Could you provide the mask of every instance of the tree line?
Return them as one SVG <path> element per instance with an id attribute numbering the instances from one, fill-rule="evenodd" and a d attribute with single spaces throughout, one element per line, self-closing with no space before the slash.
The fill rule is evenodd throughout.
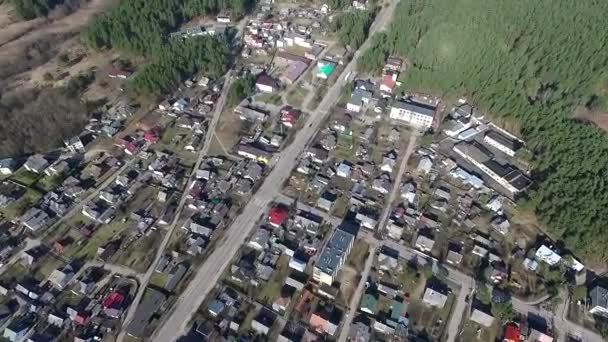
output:
<path id="1" fill-rule="evenodd" d="M 608 96 L 608 54 L 604 47 L 608 45 L 607 2 L 597 1 L 574 2 L 566 0 L 511 1 L 491 0 L 400 0 L 390 30 L 374 38 L 374 47 L 364 53 L 358 66 L 360 71 L 379 72 L 387 55 L 396 54 L 408 59 L 408 71 L 400 77 L 406 87 L 448 96 L 466 95 L 499 121 L 518 129 L 532 153 L 533 176 L 540 186 L 523 201 L 533 209 L 554 237 L 562 239 L 569 248 L 594 261 L 608 260 L 608 184 L 608 136 L 593 124 L 583 124 L 573 118 L 574 109 L 587 106 L 605 113 Z"/>
<path id="2" fill-rule="evenodd" d="M 37 17 L 46 16 L 52 8 L 53 9 L 56 5 L 63 3 L 62 0 L 13 0 L 13 4 L 17 15 L 23 19 L 29 20 L 33 19 Z"/>

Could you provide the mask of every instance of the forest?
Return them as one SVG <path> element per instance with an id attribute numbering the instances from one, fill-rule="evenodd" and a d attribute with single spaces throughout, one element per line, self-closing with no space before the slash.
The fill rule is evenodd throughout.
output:
<path id="1" fill-rule="evenodd" d="M 388 32 L 376 37 L 374 49 L 365 54 L 359 68 L 376 72 L 384 55 L 395 54 L 408 58 L 408 71 L 402 74 L 403 87 L 436 93 L 449 98 L 465 95 L 498 121 L 520 132 L 533 153 L 533 175 L 539 186 L 522 204 L 533 209 L 553 237 L 563 240 L 567 246 L 588 261 L 601 262 L 608 260 L 608 135 L 591 123 L 578 121 L 573 118 L 574 109 L 587 107 L 605 113 L 608 96 L 607 52 L 608 32 L 605 16 L 608 11 L 608 1 L 539 0 L 535 1 L 517 0 L 401 0 L 397 8 L 394 21 Z"/>
<path id="2" fill-rule="evenodd" d="M 370 27 L 374 19 L 375 9 L 362 11 L 354 11 L 347 12 L 337 17 L 332 23 L 333 27 L 333 31 L 337 32 L 340 43 L 354 50 L 358 49 L 365 41 L 368 35 Z"/>
<path id="3" fill-rule="evenodd" d="M 214 14 L 223 11 L 228 11 L 236 16 L 241 15 L 251 8 L 253 4 L 252 0 L 229 0 L 225 1 L 207 0 L 184 0 L 180 1 L 168 0 L 122 0 L 110 12 L 97 18 L 83 33 L 84 41 L 93 48 L 114 48 L 131 53 L 149 56 L 158 53 L 158 48 L 168 40 L 168 34 L 186 21 L 196 16 Z"/>
<path id="4" fill-rule="evenodd" d="M 137 93 L 148 95 L 159 95 L 168 93 L 176 88 L 182 81 L 195 74 L 201 72 L 213 79 L 219 78 L 226 72 L 229 59 L 229 44 L 226 37 L 203 36 L 184 40 L 174 41 L 162 47 L 152 56 L 152 60 L 141 69 L 129 83 Z"/>
<path id="5" fill-rule="evenodd" d="M 72 91 L 78 91 L 77 87 L 81 80 L 75 80 L 70 89 L 64 87 L 23 90 L 9 94 L 3 94 L 0 98 L 0 118 L 3 122 L 0 126 L 0 156 L 7 157 L 38 151 L 49 150 L 62 145 L 64 139 L 80 133 L 90 114 L 92 109 L 80 100 L 78 96 L 73 96 Z"/>
<path id="6" fill-rule="evenodd" d="M 63 3 L 63 0 L 13 0 L 14 7 L 16 12 L 18 16 L 25 20 L 29 20 L 33 19 L 37 17 L 46 16 L 52 8 L 53 9 L 56 5 Z"/>

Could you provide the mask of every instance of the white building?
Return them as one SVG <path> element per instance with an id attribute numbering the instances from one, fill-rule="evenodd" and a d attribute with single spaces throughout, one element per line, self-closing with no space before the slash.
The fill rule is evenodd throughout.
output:
<path id="1" fill-rule="evenodd" d="M 391 105 L 390 116 L 391 119 L 401 121 L 409 124 L 415 127 L 428 128 L 432 127 L 436 108 L 426 105 L 410 101 L 396 101 Z"/>
<path id="2" fill-rule="evenodd" d="M 551 266 L 553 266 L 560 262 L 562 258 L 561 257 L 560 255 L 556 253 L 548 247 L 544 245 L 542 245 L 542 246 L 538 248 L 535 254 L 536 258 L 537 259 L 546 263 Z"/>
<path id="3" fill-rule="evenodd" d="M 340 229 L 336 229 L 330 240 L 321 253 L 313 271 L 313 279 L 319 283 L 331 286 L 341 267 L 345 262 L 351 250 L 354 243 L 355 237 L 351 234 Z"/>
<path id="4" fill-rule="evenodd" d="M 515 156 L 516 151 L 522 146 L 522 142 L 512 136 L 507 135 L 495 130 L 490 130 L 485 134 L 484 141 L 485 143 L 499 150 L 512 157 Z"/>

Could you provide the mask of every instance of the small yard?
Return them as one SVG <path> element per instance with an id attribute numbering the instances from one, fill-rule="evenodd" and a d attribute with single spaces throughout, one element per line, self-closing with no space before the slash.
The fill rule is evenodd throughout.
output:
<path id="1" fill-rule="evenodd" d="M 488 328 L 483 327 L 470 320 L 465 320 L 463 328 L 462 333 L 457 341 L 466 342 L 472 342 L 476 341 L 481 342 L 492 342 L 496 341 L 497 336 L 499 333 L 500 325 L 497 323 Z"/>
<path id="2" fill-rule="evenodd" d="M 307 89 L 301 87 L 297 87 L 291 91 L 287 94 L 287 100 L 288 104 L 294 107 L 300 108 L 301 107 L 306 96 L 307 96 L 309 92 Z"/>
<path id="3" fill-rule="evenodd" d="M 265 285 L 261 291 L 257 296 L 257 300 L 263 303 L 271 305 L 273 301 L 279 297 L 281 289 L 285 280 L 289 274 L 290 269 L 289 266 L 289 258 L 286 254 L 282 254 L 279 259 L 277 263 L 275 271 L 269 281 Z"/>
<path id="4" fill-rule="evenodd" d="M 453 304 L 455 299 L 453 294 L 450 294 L 445 305 L 442 309 L 433 308 L 424 304 L 421 299 L 412 299 L 411 303 L 409 307 L 409 311 L 412 323 L 411 327 L 417 331 L 425 331 L 435 340 L 440 340 L 448 321 Z"/>
<path id="5" fill-rule="evenodd" d="M 369 244 L 361 239 L 355 241 L 350 254 L 347 260 L 347 264 L 353 267 L 360 273 L 363 271 L 368 254 L 368 252 L 374 252 L 369 250 Z"/>
<path id="6" fill-rule="evenodd" d="M 0 211 L 5 217 L 9 219 L 13 219 L 17 218 L 27 211 L 30 207 L 41 199 L 43 195 L 36 190 L 27 187 L 25 194 L 22 196 L 15 202 L 11 204 L 4 208 L 0 209 Z"/>
<path id="7" fill-rule="evenodd" d="M 255 97 L 255 101 L 274 105 L 280 105 L 282 104 L 282 100 L 280 95 L 271 93 L 263 93 L 258 95 Z"/>
<path id="8" fill-rule="evenodd" d="M 11 177 L 14 181 L 21 184 L 26 186 L 30 186 L 34 184 L 41 176 L 41 175 L 33 173 L 27 170 L 23 167 L 22 167 L 16 171 Z"/>

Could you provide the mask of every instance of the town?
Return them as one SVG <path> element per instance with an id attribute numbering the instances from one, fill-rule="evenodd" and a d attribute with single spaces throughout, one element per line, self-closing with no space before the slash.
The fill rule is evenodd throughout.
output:
<path id="1" fill-rule="evenodd" d="M 124 98 L 96 111 L 81 134 L 65 140 L 63 149 L 0 160 L 0 208 L 2 231 L 0 242 L 0 333 L 8 341 L 407 341 L 591 341 L 603 341 L 598 322 L 608 321 L 608 279 L 597 275 L 559 241 L 552 240 L 519 204 L 520 199 L 536 189 L 527 142 L 465 97 L 452 99 L 414 91 L 400 81 L 409 68 L 407 59 L 387 55 L 381 76 L 357 72 L 358 52 L 368 49 L 374 33 L 386 30 L 398 1 L 353 1 L 340 10 L 319 2 L 301 3 L 266 0 L 244 18 L 222 13 L 202 25 L 186 25 L 166 38 L 176 42 L 203 36 L 232 36 L 234 54 L 230 70 L 218 80 L 197 73 L 149 111 Z M 366 40 L 354 48 L 338 40 L 331 22 L 346 13 L 371 17 Z M 138 71 L 114 65 L 106 75 L 117 88 Z"/>

